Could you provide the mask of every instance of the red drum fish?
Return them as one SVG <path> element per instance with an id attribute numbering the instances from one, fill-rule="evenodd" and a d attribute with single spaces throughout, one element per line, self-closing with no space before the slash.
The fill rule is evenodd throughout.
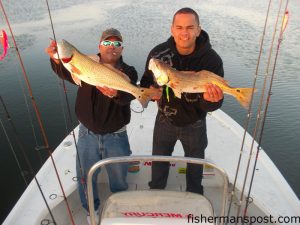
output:
<path id="1" fill-rule="evenodd" d="M 57 47 L 60 58 L 64 66 L 68 69 L 71 74 L 80 80 L 91 85 L 110 88 L 126 92 L 132 94 L 141 104 L 145 108 L 150 100 L 155 96 L 159 95 L 159 90 L 155 89 L 145 88 L 141 88 L 131 84 L 127 75 L 116 69 L 110 65 L 96 62 L 88 56 L 81 53 L 72 45 L 68 42 L 64 40 L 60 41 L 62 42 L 57 43 Z"/>
<path id="2" fill-rule="evenodd" d="M 250 103 L 252 93 L 253 93 L 253 88 L 239 88 L 230 87 L 228 81 L 217 75 L 209 71 L 203 70 L 198 72 L 190 71 L 178 71 L 173 68 L 167 64 L 157 59 L 150 59 L 148 68 L 152 71 L 159 86 L 166 85 L 172 89 L 176 97 L 181 98 L 181 93 L 202 93 L 206 91 L 205 86 L 207 83 L 211 83 L 220 87 L 225 94 L 233 95 L 237 100 L 243 107 L 248 108 Z"/>

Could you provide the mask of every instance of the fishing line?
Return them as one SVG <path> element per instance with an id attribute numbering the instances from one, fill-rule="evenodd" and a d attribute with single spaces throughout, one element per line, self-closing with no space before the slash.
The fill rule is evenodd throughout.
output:
<path id="1" fill-rule="evenodd" d="M 0 99 L 4 110 L 6 115 L 6 117 L 9 122 L 11 126 L 16 139 L 16 141 L 19 147 L 27 165 L 30 174 L 34 176 L 34 179 L 41 195 L 44 201 L 49 212 L 51 219 L 52 217 L 53 222 L 55 225 L 57 224 L 49 206 L 44 194 L 42 190 L 38 180 L 36 177 L 36 172 L 34 172 L 33 168 L 26 154 L 23 142 L 19 139 L 19 136 L 16 128 L 4 102 L 1 96 L 0 95 Z M 10 145 L 18 165 L 21 171 L 22 177 L 23 175 L 23 171 L 20 166 L 20 164 L 15 154 L 11 143 L 8 136 L 7 135 L 5 131 L 5 134 Z M 1 117 L 0 120 L 1 124 L 3 128 L 4 129 L 5 129 L 2 122 Z M 24 176 L 23 178 L 26 184 L 27 187 L 28 185 Z M 0 3 L 1 5 L 1 1 Z"/>
<path id="2" fill-rule="evenodd" d="M 131 111 L 133 111 L 135 113 L 143 113 L 144 112 L 144 108 L 143 107 L 141 111 L 137 111 L 131 107 L 130 106 Z"/>
<path id="3" fill-rule="evenodd" d="M 29 107 L 29 106 L 25 92 L 25 89 L 21 81 L 21 75 L 19 76 L 18 77 L 19 85 L 20 85 L 24 98 L 25 104 L 27 109 L 29 121 L 31 126 L 33 136 L 35 141 L 36 147 L 37 148 L 41 148 L 38 145 L 38 143 L 35 129 L 33 123 L 33 121 Z M 40 165 L 42 165 L 43 164 L 42 159 L 40 152 L 36 155 L 38 155 L 40 161 Z M 19 72 L 18 67 L 15 66 L 16 72 L 16 74 L 20 75 L 19 74 Z M 17 64 L 17 60 L 14 56 L 15 64 L 16 66 Z M 8 47 L 10 48 L 14 48 L 15 47 Z M 9 44 L 7 45 L 9 46 Z"/>
<path id="4" fill-rule="evenodd" d="M 242 155 L 244 151 L 245 140 L 249 123 L 250 122 L 252 113 L 251 114 L 253 99 L 253 95 L 256 85 L 258 74 L 261 59 L 262 51 L 264 43 L 267 26 L 271 3 L 272 3 L 272 0 L 269 0 L 266 16 L 265 20 L 264 27 L 260 44 L 259 53 L 257 61 L 255 73 L 253 81 L 251 98 L 248 111 L 247 114 L 247 118 L 244 124 L 244 132 L 241 146 L 240 151 L 240 153 L 237 165 L 236 172 L 230 198 L 227 214 L 227 216 L 230 216 L 231 206 L 232 208 L 233 199 L 235 195 L 235 191 L 236 185 L 237 180 L 241 164 Z M 241 205 L 241 202 L 238 202 L 238 205 Z M 226 224 L 227 225 L 228 221 Z"/>
<path id="5" fill-rule="evenodd" d="M 133 100 L 135 101 L 131 101 L 130 107 L 131 111 L 133 111 L 135 113 L 139 113 L 140 114 L 144 112 L 144 108 L 145 107 L 141 106 L 141 104 L 137 103 L 140 105 L 137 106 L 136 107 L 137 100 Z M 136 110 L 137 108 L 138 110 L 140 106 L 141 108 L 141 110 L 140 111 Z"/>
<path id="6" fill-rule="evenodd" d="M 86 199 L 88 199 L 87 196 L 87 189 L 86 182 L 84 179 L 84 175 L 81 161 L 79 156 L 77 143 L 74 130 L 73 128 L 71 132 L 74 141 L 76 152 L 76 156 L 78 163 L 80 173 L 81 177 L 81 182 L 78 182 L 82 185 L 85 195 Z M 63 89 L 65 97 L 65 102 L 66 100 L 68 114 L 67 114 L 71 124 L 73 124 L 71 113 L 70 106 L 68 98 L 67 91 L 65 83 L 63 79 L 61 79 L 62 81 Z M 46 2 L 49 18 L 53 35 L 53 37 L 55 41 L 56 44 L 57 42 L 56 36 L 55 32 L 53 22 L 49 5 L 48 0 L 46 0 Z M 73 224 L 74 224 L 72 213 L 68 206 L 69 214 L 71 219 Z M 59 64 L 59 68 L 61 73 L 62 73 L 62 66 L 63 66 L 60 62 Z M 58 53 L 57 51 L 58 59 L 60 59 L 59 51 Z"/>
<path id="7" fill-rule="evenodd" d="M 244 197 L 244 193 L 247 180 L 247 176 L 248 176 L 251 159 L 251 157 L 253 153 L 255 139 L 257 135 L 257 131 L 260 124 L 261 116 L 261 109 L 262 107 L 265 94 L 264 93 L 266 89 L 266 83 L 268 76 L 269 72 L 268 71 L 272 54 L 273 44 L 275 39 L 276 33 L 276 29 L 281 8 L 282 4 L 282 1 L 280 1 L 280 7 L 279 7 L 274 31 L 273 34 L 273 38 L 270 49 L 267 66 L 266 73 L 264 78 L 264 82 L 259 106 L 257 112 L 256 124 L 255 125 L 252 137 L 252 142 L 250 150 L 249 155 L 248 161 L 244 177 L 244 180 L 242 189 L 239 200 L 239 204 L 238 204 L 236 216 L 239 216 L 242 204 Z M 245 217 L 247 213 L 247 209 L 250 203 L 249 201 L 251 190 L 251 186 L 250 186 L 246 200 L 246 205 L 243 214 Z M 254 169 L 252 173 L 252 177 L 254 177 L 255 169 Z M 256 157 L 254 164 L 256 165 L 257 158 Z M 260 148 L 260 146 L 257 147 Z M 260 149 L 256 150 L 259 151 L 259 150 Z"/>
<path id="8" fill-rule="evenodd" d="M 28 184 L 24 174 L 25 174 L 24 171 L 26 171 L 22 169 L 22 166 L 21 166 L 16 153 L 13 146 L 12 147 L 12 142 L 10 140 L 8 135 L 1 118 L 0 119 L 0 123 L 6 138 L 13 155 L 18 167 L 23 180 L 24 180 L 25 185 L 28 186 Z M 2 102 L 2 99 L 0 96 L 1 100 Z"/>
<path id="9" fill-rule="evenodd" d="M 63 91 L 65 96 L 65 100 L 67 105 L 68 116 L 67 117 L 62 103 L 62 107 L 64 118 L 66 129 L 66 135 L 68 135 L 69 131 L 68 125 L 67 118 L 69 118 L 69 123 L 70 121 L 71 127 L 72 127 L 73 122 L 71 114 L 70 106 L 67 94 L 67 89 L 64 80 L 58 78 L 59 82 L 59 86 L 62 86 Z M 56 35 L 54 30 L 54 26 L 53 23 L 50 9 L 49 5 L 48 0 L 46 0 L 46 3 L 51 26 L 53 37 L 52 41 L 53 40 L 57 43 Z M 62 72 L 61 64 L 59 64 L 60 72 Z M 58 59 L 60 59 L 59 53 L 57 51 Z M 76 146 L 76 141 L 74 138 L 74 142 Z M 61 93 L 59 92 L 60 97 L 61 97 Z M 70 129 L 72 130 L 74 129 Z"/>
<path id="10" fill-rule="evenodd" d="M 251 157 L 253 153 L 255 140 L 257 133 L 257 131 L 259 127 L 261 115 L 261 109 L 262 107 L 265 94 L 266 86 L 268 75 L 268 65 L 264 78 L 264 84 L 263 84 L 261 96 L 259 106 L 257 112 L 257 116 L 255 125 L 252 136 L 252 141 L 249 154 L 248 160 L 244 177 L 244 179 L 239 201 L 243 203 L 245 189 L 248 176 L 249 172 L 250 165 L 251 161 Z M 277 30 L 276 28 L 277 26 L 278 19 L 282 4 L 282 0 L 280 0 L 280 5 L 278 11 L 277 18 L 276 16 L 275 28 L 273 32 L 273 36 L 271 44 L 270 49 L 268 60 L 268 64 L 270 63 L 270 61 L 272 54 L 273 45 L 275 38 Z M 239 216 L 242 205 L 241 204 L 237 206 L 237 211 L 236 215 Z M 244 210 L 244 214 L 246 213 Z"/>
<path id="11" fill-rule="evenodd" d="M 18 159 L 17 155 L 10 139 L 9 138 L 8 134 L 3 123 L 1 117 L 0 120 L 1 126 L 2 128 L 8 143 L 13 155 L 18 167 L 23 180 L 24 180 L 26 186 L 28 186 L 27 180 L 26 179 L 24 173 L 25 170 L 23 170 L 21 165 Z M 2 96 L 0 96 L 0 98 L 3 108 L 5 108 L 4 102 L 2 98 Z M 11 121 L 11 119 L 12 118 L 8 117 L 8 121 Z"/>
<path id="12" fill-rule="evenodd" d="M 266 102 L 264 110 L 264 113 L 262 121 L 261 131 L 259 137 L 258 144 L 256 152 L 256 155 L 253 168 L 252 173 L 249 189 L 247 196 L 246 206 L 245 207 L 244 212 L 244 216 L 246 215 L 249 204 L 248 200 L 250 197 L 251 189 L 252 191 L 253 182 L 255 174 L 259 153 L 261 149 L 261 144 L 263 135 L 264 127 L 267 115 L 267 110 L 268 112 L 270 98 L 272 94 L 273 79 L 274 79 L 277 62 L 279 51 L 283 38 L 283 34 L 287 25 L 288 21 L 288 9 L 287 11 L 289 0 L 287 0 L 283 16 L 282 17 L 281 29 L 280 30 L 277 46 L 276 53 L 273 65 L 272 73 L 271 78 L 269 85 L 269 88 Z M 277 22 L 279 17 L 281 6 L 280 6 L 277 17 L 277 19 L 274 33 L 276 33 Z M 272 40 L 272 44 L 271 48 L 273 48 L 273 42 Z M 268 64 L 267 71 L 269 68 L 269 62 Z M 275 35 L 274 34 L 274 39 L 275 39 Z"/>
<path id="13" fill-rule="evenodd" d="M 67 93 L 67 89 L 65 83 L 66 82 L 62 79 L 58 79 L 61 81 L 58 83 L 62 84 L 63 91 L 65 96 L 66 106 L 67 104 L 67 110 L 68 114 L 67 114 L 71 124 L 72 125 L 73 123 L 71 111 L 68 97 Z M 54 40 L 57 43 L 56 35 L 54 29 L 54 27 L 53 23 L 50 9 L 49 5 L 48 0 L 46 0 L 47 8 L 50 21 L 52 31 Z M 77 154 L 78 153 L 77 144 L 75 136 L 74 129 L 72 129 L 72 134 L 76 149 Z M 61 74 L 62 72 L 62 66 L 63 66 L 60 62 L 59 66 Z M 68 135 L 69 130 L 66 122 L 66 125 L 67 133 Z M 65 114 L 64 107 L 62 107 L 63 109 L 64 114 L 64 118 L 66 118 Z M 82 168 L 81 165 L 80 158 L 79 161 L 79 167 Z M 59 52 L 57 52 L 58 58 L 59 59 L 60 59 Z M 66 119 L 64 120 L 66 121 Z"/>
<path id="14" fill-rule="evenodd" d="M 16 51 L 19 61 L 21 65 L 22 72 L 24 76 L 25 81 L 29 92 L 32 103 L 37 115 L 41 130 L 45 142 L 45 146 L 48 148 L 49 146 L 48 141 L 46 137 L 45 132 L 43 128 L 40 116 L 40 114 L 33 96 L 32 90 L 29 82 L 27 74 L 25 70 L 25 65 L 24 67 L 23 61 L 19 52 L 19 50 L 14 36 L 4 8 L 2 2 L 2 0 L 0 0 L 0 4 L 4 15 L 5 19 L 10 31 L 11 35 Z"/>
<path id="15" fill-rule="evenodd" d="M 53 167 L 55 171 L 58 182 L 59 182 L 60 188 L 63 194 L 69 212 L 71 212 L 65 193 L 63 188 L 59 174 L 57 169 L 52 155 L 52 151 L 50 149 L 49 143 L 44 129 L 43 122 L 42 124 L 40 113 L 33 95 L 32 91 L 25 68 L 24 64 L 19 51 L 18 48 L 12 29 L 9 22 L 8 17 L 5 10 L 1 0 L 0 1 L 0 5 L 7 24 L 9 28 L 10 32 L 16 51 L 22 70 L 24 76 L 23 76 L 26 83 L 27 87 L 31 100 L 32 105 L 35 111 L 36 116 L 39 124 L 40 130 L 44 140 L 45 146 L 48 150 L 49 156 L 51 159 Z M 74 225 L 74 221 L 71 215 L 71 219 Z"/>
<path id="16" fill-rule="evenodd" d="M 64 107 L 63 100 L 63 96 L 61 92 L 61 87 L 63 91 L 64 89 L 64 84 L 62 83 L 62 79 L 59 79 L 57 76 L 58 90 L 60 102 L 60 106 L 62 110 L 62 114 L 64 119 L 65 127 L 65 131 L 66 131 L 65 135 L 67 136 L 69 132 L 67 118 L 67 114 Z M 67 102 L 66 104 L 68 104 Z"/>
<path id="17" fill-rule="evenodd" d="M 21 88 L 24 99 L 25 105 L 26 105 L 27 113 L 31 128 L 33 137 L 34 137 L 35 145 L 35 149 L 40 148 L 41 150 L 41 148 L 38 143 L 37 136 L 33 121 L 32 112 L 31 113 L 29 105 L 25 91 L 25 88 L 23 82 L 21 80 L 21 76 L 19 72 L 18 67 L 15 67 L 17 72 L 16 73 L 18 74 L 18 78 L 19 84 Z M 37 154 L 40 161 L 40 166 L 42 166 L 43 162 L 40 151 L 37 151 Z M 15 65 L 17 65 L 17 60 L 18 59 L 14 58 L 15 62 Z"/>
<path id="18" fill-rule="evenodd" d="M 62 83 L 65 96 L 66 103 L 67 105 L 68 117 L 70 121 L 71 125 L 73 124 L 70 107 L 69 101 L 68 99 L 66 86 L 64 80 L 62 80 Z M 56 35 L 55 34 L 54 27 L 53 23 L 50 9 L 49 5 L 48 0 L 46 0 L 46 3 L 49 17 L 52 31 L 54 40 L 55 40 L 55 43 L 57 43 Z M 63 196 L 66 203 L 69 216 L 71 221 L 73 225 L 75 225 L 74 219 L 66 197 L 65 194 Z M 73 128 L 72 130 L 72 134 L 76 150 L 78 157 L 78 150 L 75 135 Z M 81 164 L 79 157 L 78 158 L 80 170 L 81 171 L 82 171 Z M 62 72 L 61 64 L 59 64 L 60 71 Z M 66 128 L 68 131 L 67 123 L 66 121 L 65 126 L 66 124 Z M 58 57 L 59 60 L 60 58 L 59 53 L 57 53 Z M 64 109 L 63 112 L 65 113 Z M 64 118 L 66 118 L 65 115 Z"/>
<path id="19" fill-rule="evenodd" d="M 134 106 L 134 105 L 137 100 L 133 100 L 132 102 L 131 100 L 130 109 L 130 110 L 134 112 L 135 113 L 143 113 L 144 112 L 144 108 L 143 105 L 142 107 L 140 103 L 139 106 L 141 106 L 142 109 L 139 111 L 135 110 L 133 106 Z M 138 80 L 137 85 L 139 87 L 140 87 L 140 83 Z M 138 109 L 139 107 L 134 107 Z"/>

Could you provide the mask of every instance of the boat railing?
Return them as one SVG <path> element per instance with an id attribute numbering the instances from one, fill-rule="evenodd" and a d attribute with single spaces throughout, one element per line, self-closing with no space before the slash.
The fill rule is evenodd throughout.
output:
<path id="1" fill-rule="evenodd" d="M 172 156 L 127 156 L 125 157 L 114 157 L 101 160 L 92 166 L 88 173 L 87 182 L 87 192 L 90 216 L 92 225 L 96 225 L 95 220 L 95 216 L 94 207 L 92 181 L 92 177 L 96 170 L 106 165 L 116 163 L 123 163 L 135 161 L 168 162 L 199 164 L 204 166 L 206 165 L 212 167 L 218 171 L 221 176 L 223 180 L 223 190 L 221 207 L 220 216 L 223 217 L 225 216 L 225 212 L 226 204 L 228 189 L 228 177 L 225 171 L 221 168 L 209 161 L 202 159 L 188 157 Z"/>

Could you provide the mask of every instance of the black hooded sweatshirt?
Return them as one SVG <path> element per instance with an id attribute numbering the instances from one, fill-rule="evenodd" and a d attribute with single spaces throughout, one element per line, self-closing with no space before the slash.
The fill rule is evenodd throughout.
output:
<path id="1" fill-rule="evenodd" d="M 157 85 L 154 79 L 153 73 L 148 69 L 149 60 L 152 58 L 160 59 L 174 68 L 179 71 L 193 71 L 208 70 L 222 77 L 224 77 L 223 63 L 220 57 L 212 48 L 210 43 L 208 34 L 203 30 L 202 30 L 199 36 L 196 40 L 196 47 L 193 53 L 186 55 L 180 55 L 176 48 L 174 38 L 170 37 L 167 41 L 157 46 L 150 51 L 147 60 L 144 74 L 141 80 L 141 87 L 148 87 L 152 85 L 156 86 Z M 158 101 L 159 113 L 161 113 L 168 118 L 171 123 L 176 126 L 183 126 L 194 123 L 198 120 L 205 118 L 208 112 L 216 110 L 221 107 L 224 99 L 216 103 L 205 101 L 202 93 L 182 93 L 181 99 L 175 97 L 173 91 L 169 87 L 169 100 L 167 99 L 166 86 L 164 86 L 162 98 Z"/>
<path id="2" fill-rule="evenodd" d="M 130 101 L 135 98 L 130 94 L 125 92 L 119 91 L 116 97 L 110 98 L 102 94 L 96 87 L 81 81 L 82 86 L 78 88 L 75 108 L 75 112 L 79 121 L 86 127 L 93 132 L 98 134 L 102 134 L 111 133 L 117 131 L 130 122 L 131 113 L 130 108 Z M 132 84 L 136 85 L 138 77 L 135 68 L 124 63 L 121 57 L 119 62 L 117 68 L 124 73 L 129 77 Z M 75 84 L 73 80 L 70 75 L 70 73 L 61 63 L 58 65 L 52 60 L 50 60 L 53 71 L 61 78 Z M 101 56 L 98 54 L 99 58 Z"/>

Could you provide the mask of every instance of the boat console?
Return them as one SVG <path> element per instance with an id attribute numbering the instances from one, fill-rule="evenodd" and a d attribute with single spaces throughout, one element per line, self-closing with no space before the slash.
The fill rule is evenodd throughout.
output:
<path id="1" fill-rule="evenodd" d="M 210 201 L 202 195 L 194 193 L 181 191 L 161 190 L 138 190 L 134 191 L 125 191 L 112 194 L 106 201 L 103 207 L 100 220 L 102 225 L 157 225 L 164 224 L 181 225 L 193 223 L 195 218 L 213 218 L 214 214 L 214 210 Z M 102 160 L 93 165 L 88 174 L 87 182 L 88 198 L 88 202 L 91 207 L 89 208 L 94 208 L 92 184 L 92 176 L 97 169 L 108 164 L 117 163 L 144 161 L 176 162 L 177 163 L 191 163 L 211 166 L 220 173 L 223 179 L 223 195 L 222 195 L 220 216 L 225 216 L 226 196 L 228 192 L 228 178 L 224 170 L 219 168 L 211 162 L 202 159 L 174 156 L 128 156 L 126 157 L 115 157 Z M 203 222 L 197 221 L 198 224 L 215 224 L 207 221 Z M 93 210 L 90 211 L 91 218 L 95 217 Z M 96 225 L 94 220 L 92 219 L 92 225 Z"/>

